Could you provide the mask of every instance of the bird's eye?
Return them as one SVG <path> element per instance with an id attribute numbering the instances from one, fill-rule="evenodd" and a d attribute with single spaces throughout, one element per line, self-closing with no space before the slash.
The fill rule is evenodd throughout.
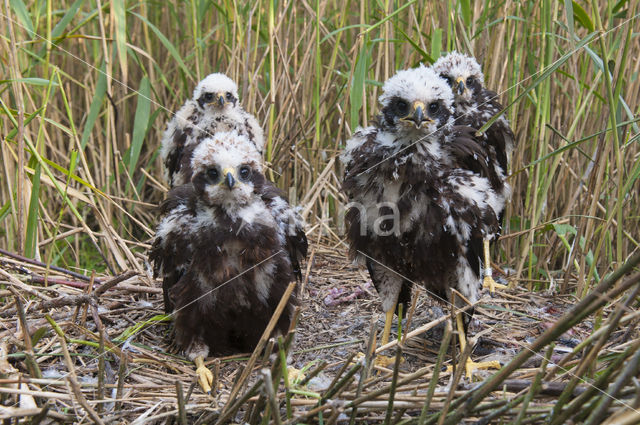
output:
<path id="1" fill-rule="evenodd" d="M 433 114 L 434 113 L 436 113 L 439 109 L 439 103 L 437 102 L 433 102 L 429 104 L 428 109 L 429 107 L 429 112 Z"/>
<path id="2" fill-rule="evenodd" d="M 469 76 L 466 81 L 466 84 L 469 85 L 473 84 L 474 80 L 473 76 Z"/>
<path id="3" fill-rule="evenodd" d="M 233 97 L 232 93 L 228 92 L 226 94 L 226 98 L 227 100 L 231 100 Z"/>
<path id="4" fill-rule="evenodd" d="M 219 176 L 219 172 L 217 168 L 211 168 L 206 171 L 207 178 L 208 177 L 211 182 L 215 182 L 218 180 Z"/>
<path id="5" fill-rule="evenodd" d="M 396 107 L 399 113 L 403 114 L 408 112 L 408 104 L 406 101 L 402 100 L 398 100 L 396 103 Z"/>
<path id="6" fill-rule="evenodd" d="M 213 101 L 213 93 L 205 93 L 203 97 L 205 102 L 209 102 Z"/>
<path id="7" fill-rule="evenodd" d="M 250 177 L 251 173 L 251 169 L 247 165 L 243 166 L 239 169 L 239 174 L 241 179 L 246 180 Z"/>

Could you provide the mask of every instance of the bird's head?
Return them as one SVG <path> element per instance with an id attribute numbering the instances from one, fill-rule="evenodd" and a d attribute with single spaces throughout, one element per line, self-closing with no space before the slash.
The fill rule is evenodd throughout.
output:
<path id="1" fill-rule="evenodd" d="M 217 133 L 203 140 L 194 151 L 191 164 L 194 171 L 192 183 L 200 199 L 209 206 L 221 206 L 226 209 L 245 205 L 251 201 L 254 196 L 254 190 L 265 181 L 262 173 L 261 158 L 247 138 L 233 131 Z"/>
<path id="2" fill-rule="evenodd" d="M 234 107 L 238 101 L 238 92 L 236 83 L 225 75 L 221 73 L 213 73 L 204 78 L 196 87 L 193 94 L 193 98 L 201 109 L 222 110 L 227 107 Z"/>
<path id="3" fill-rule="evenodd" d="M 382 96 L 378 97 L 382 107 L 382 119 L 390 126 L 394 127 L 397 131 L 410 134 L 429 135 L 448 124 L 452 115 L 453 96 L 450 87 L 435 74 L 430 68 L 421 65 L 417 68 L 399 71 L 384 83 Z"/>
<path id="4" fill-rule="evenodd" d="M 475 58 L 454 51 L 436 61 L 433 65 L 432 69 L 450 85 L 454 94 L 456 103 L 465 102 L 469 102 L 481 92 L 484 82 L 484 77 L 480 66 Z"/>

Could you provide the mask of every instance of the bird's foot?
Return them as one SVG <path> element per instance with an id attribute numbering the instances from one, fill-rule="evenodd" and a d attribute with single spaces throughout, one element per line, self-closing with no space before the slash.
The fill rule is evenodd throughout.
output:
<path id="1" fill-rule="evenodd" d="M 376 355 L 374 362 L 374 366 L 378 367 L 387 368 L 395 363 L 395 357 L 389 357 L 381 355 Z M 364 362 L 365 354 L 360 352 L 355 355 L 353 362 Z M 401 358 L 400 363 L 404 362 L 404 358 Z"/>
<path id="2" fill-rule="evenodd" d="M 351 362 L 350 365 L 353 365 L 357 363 L 361 363 L 364 364 L 366 355 L 362 352 L 357 352 L 359 353 L 356 353 Z"/>
<path id="3" fill-rule="evenodd" d="M 289 382 L 296 383 L 303 381 L 306 377 L 303 371 L 304 370 L 299 370 L 294 367 L 290 366 L 288 367 L 287 368 L 287 373 L 289 381 Z"/>
<path id="4" fill-rule="evenodd" d="M 502 367 L 498 361 L 475 362 L 468 358 L 465 365 L 465 369 L 467 378 L 471 381 L 472 379 L 473 373 L 475 370 L 486 369 L 499 369 Z"/>
<path id="5" fill-rule="evenodd" d="M 474 371 L 484 369 L 499 369 L 502 367 L 498 361 L 476 362 L 468 358 L 465 365 L 465 373 L 467 378 L 472 381 Z M 447 366 L 447 372 L 452 373 L 453 371 L 453 366 Z"/>
<path id="6" fill-rule="evenodd" d="M 377 355 L 375 359 L 374 364 L 375 366 L 387 368 L 395 363 L 396 359 L 395 357 L 389 357 L 381 355 Z M 405 360 L 402 357 L 400 361 L 401 363 Z"/>
<path id="7" fill-rule="evenodd" d="M 494 293 L 496 289 L 506 289 L 509 287 L 506 285 L 499 284 L 489 275 L 488 275 L 484 277 L 483 286 L 484 290 L 488 288 L 491 294 L 493 294 Z"/>
<path id="8" fill-rule="evenodd" d="M 201 357 L 197 357 L 194 361 L 197 367 L 196 369 L 196 373 L 198 380 L 198 382 L 203 391 L 208 394 L 211 394 L 211 392 L 213 381 L 213 375 L 211 371 L 204 365 L 204 359 Z"/>

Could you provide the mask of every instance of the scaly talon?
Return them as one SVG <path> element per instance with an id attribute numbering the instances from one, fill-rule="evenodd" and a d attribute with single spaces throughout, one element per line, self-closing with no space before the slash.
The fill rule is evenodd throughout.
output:
<path id="1" fill-rule="evenodd" d="M 194 362 L 197 368 L 196 370 L 196 374 L 198 378 L 198 382 L 204 393 L 211 394 L 212 385 L 213 383 L 213 375 L 211 371 L 204 365 L 204 360 L 202 356 L 194 358 Z"/>
<path id="2" fill-rule="evenodd" d="M 478 362 L 473 362 L 469 356 L 466 361 L 465 368 L 467 378 L 471 381 L 473 376 L 473 370 L 492 368 L 499 369 L 502 367 L 498 361 Z M 458 330 L 458 334 L 460 347 L 460 352 L 464 352 L 466 347 L 467 343 L 462 316 L 462 313 L 456 313 L 456 322 Z M 448 366 L 447 370 L 450 372 L 452 371 L 452 367 Z"/>
<path id="3" fill-rule="evenodd" d="M 395 307 L 385 313 L 385 324 L 380 344 L 381 347 L 385 345 L 389 342 L 390 332 L 392 324 Z M 395 357 L 390 357 L 379 355 L 377 355 L 374 361 L 374 365 L 386 368 L 391 364 L 395 364 Z M 405 361 L 402 357 L 401 362 Z M 399 321 L 401 320 L 399 315 Z"/>
<path id="4" fill-rule="evenodd" d="M 302 381 L 305 379 L 305 375 L 301 370 L 295 369 L 297 368 L 290 366 L 292 367 L 287 367 L 287 374 L 289 381 L 290 382 L 294 383 L 294 384 Z"/>
<path id="5" fill-rule="evenodd" d="M 374 366 L 388 368 L 389 365 L 395 363 L 395 357 L 389 357 L 381 355 L 376 355 L 374 362 Z M 364 362 L 365 353 L 358 352 L 355 357 L 352 364 L 356 362 Z M 404 358 L 401 358 L 401 363 L 404 362 Z"/>
<path id="6" fill-rule="evenodd" d="M 473 377 L 473 371 L 483 369 L 499 369 L 502 367 L 498 361 L 476 362 L 472 361 L 471 359 L 467 359 L 465 366 L 466 377 L 471 381 Z M 453 368 L 450 364 L 446 369 L 448 373 L 453 373 Z"/>
<path id="7" fill-rule="evenodd" d="M 509 287 L 506 285 L 499 284 L 492 278 L 491 274 L 487 275 L 485 270 L 485 276 L 483 282 L 483 288 L 487 290 L 487 287 L 492 295 L 494 293 L 496 289 L 506 289 Z"/>
<path id="8" fill-rule="evenodd" d="M 374 365 L 377 366 L 387 368 L 391 365 L 395 364 L 395 357 L 389 357 L 381 355 L 377 355 L 374 361 Z M 404 358 L 401 358 L 400 363 L 404 362 Z"/>
<path id="9" fill-rule="evenodd" d="M 387 344 L 389 341 L 390 334 L 395 308 L 392 308 L 385 313 L 385 323 L 380 343 L 381 347 Z M 389 357 L 381 355 L 376 355 L 374 362 L 374 365 L 379 367 L 388 368 L 388 366 L 395 363 L 395 357 Z M 365 354 L 363 353 L 358 353 L 354 358 L 354 362 L 363 361 Z M 403 362 L 405 358 L 401 358 L 401 362 Z"/>
<path id="10" fill-rule="evenodd" d="M 502 367 L 498 361 L 475 362 L 468 358 L 465 365 L 465 369 L 467 378 L 471 381 L 473 376 L 473 371 L 475 370 L 492 368 L 493 369 L 499 369 Z"/>

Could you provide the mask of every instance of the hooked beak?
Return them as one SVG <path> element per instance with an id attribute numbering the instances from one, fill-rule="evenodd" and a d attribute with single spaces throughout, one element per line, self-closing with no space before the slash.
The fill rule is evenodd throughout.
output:
<path id="1" fill-rule="evenodd" d="M 459 95 L 462 95 L 466 88 L 464 81 L 464 78 L 460 77 L 455 80 L 456 82 L 456 87 Z"/>
<path id="2" fill-rule="evenodd" d="M 409 113 L 406 117 L 402 118 L 403 121 L 412 121 L 416 128 L 420 128 L 425 121 L 429 122 L 433 121 L 429 118 L 424 115 L 425 109 L 425 104 L 419 101 L 415 101 L 412 105 L 411 111 Z"/>
<path id="3" fill-rule="evenodd" d="M 228 168 L 223 170 L 224 182 L 229 187 L 227 188 L 232 189 L 235 184 L 234 170 L 230 168 Z"/>
<path id="4" fill-rule="evenodd" d="M 209 105 L 213 105 L 216 104 L 220 107 L 222 108 L 227 102 L 225 97 L 225 93 L 216 93 L 216 99 L 209 103 Z"/>
<path id="5" fill-rule="evenodd" d="M 225 104 L 226 103 L 224 93 L 218 93 L 218 102 L 220 107 L 223 107 Z"/>

